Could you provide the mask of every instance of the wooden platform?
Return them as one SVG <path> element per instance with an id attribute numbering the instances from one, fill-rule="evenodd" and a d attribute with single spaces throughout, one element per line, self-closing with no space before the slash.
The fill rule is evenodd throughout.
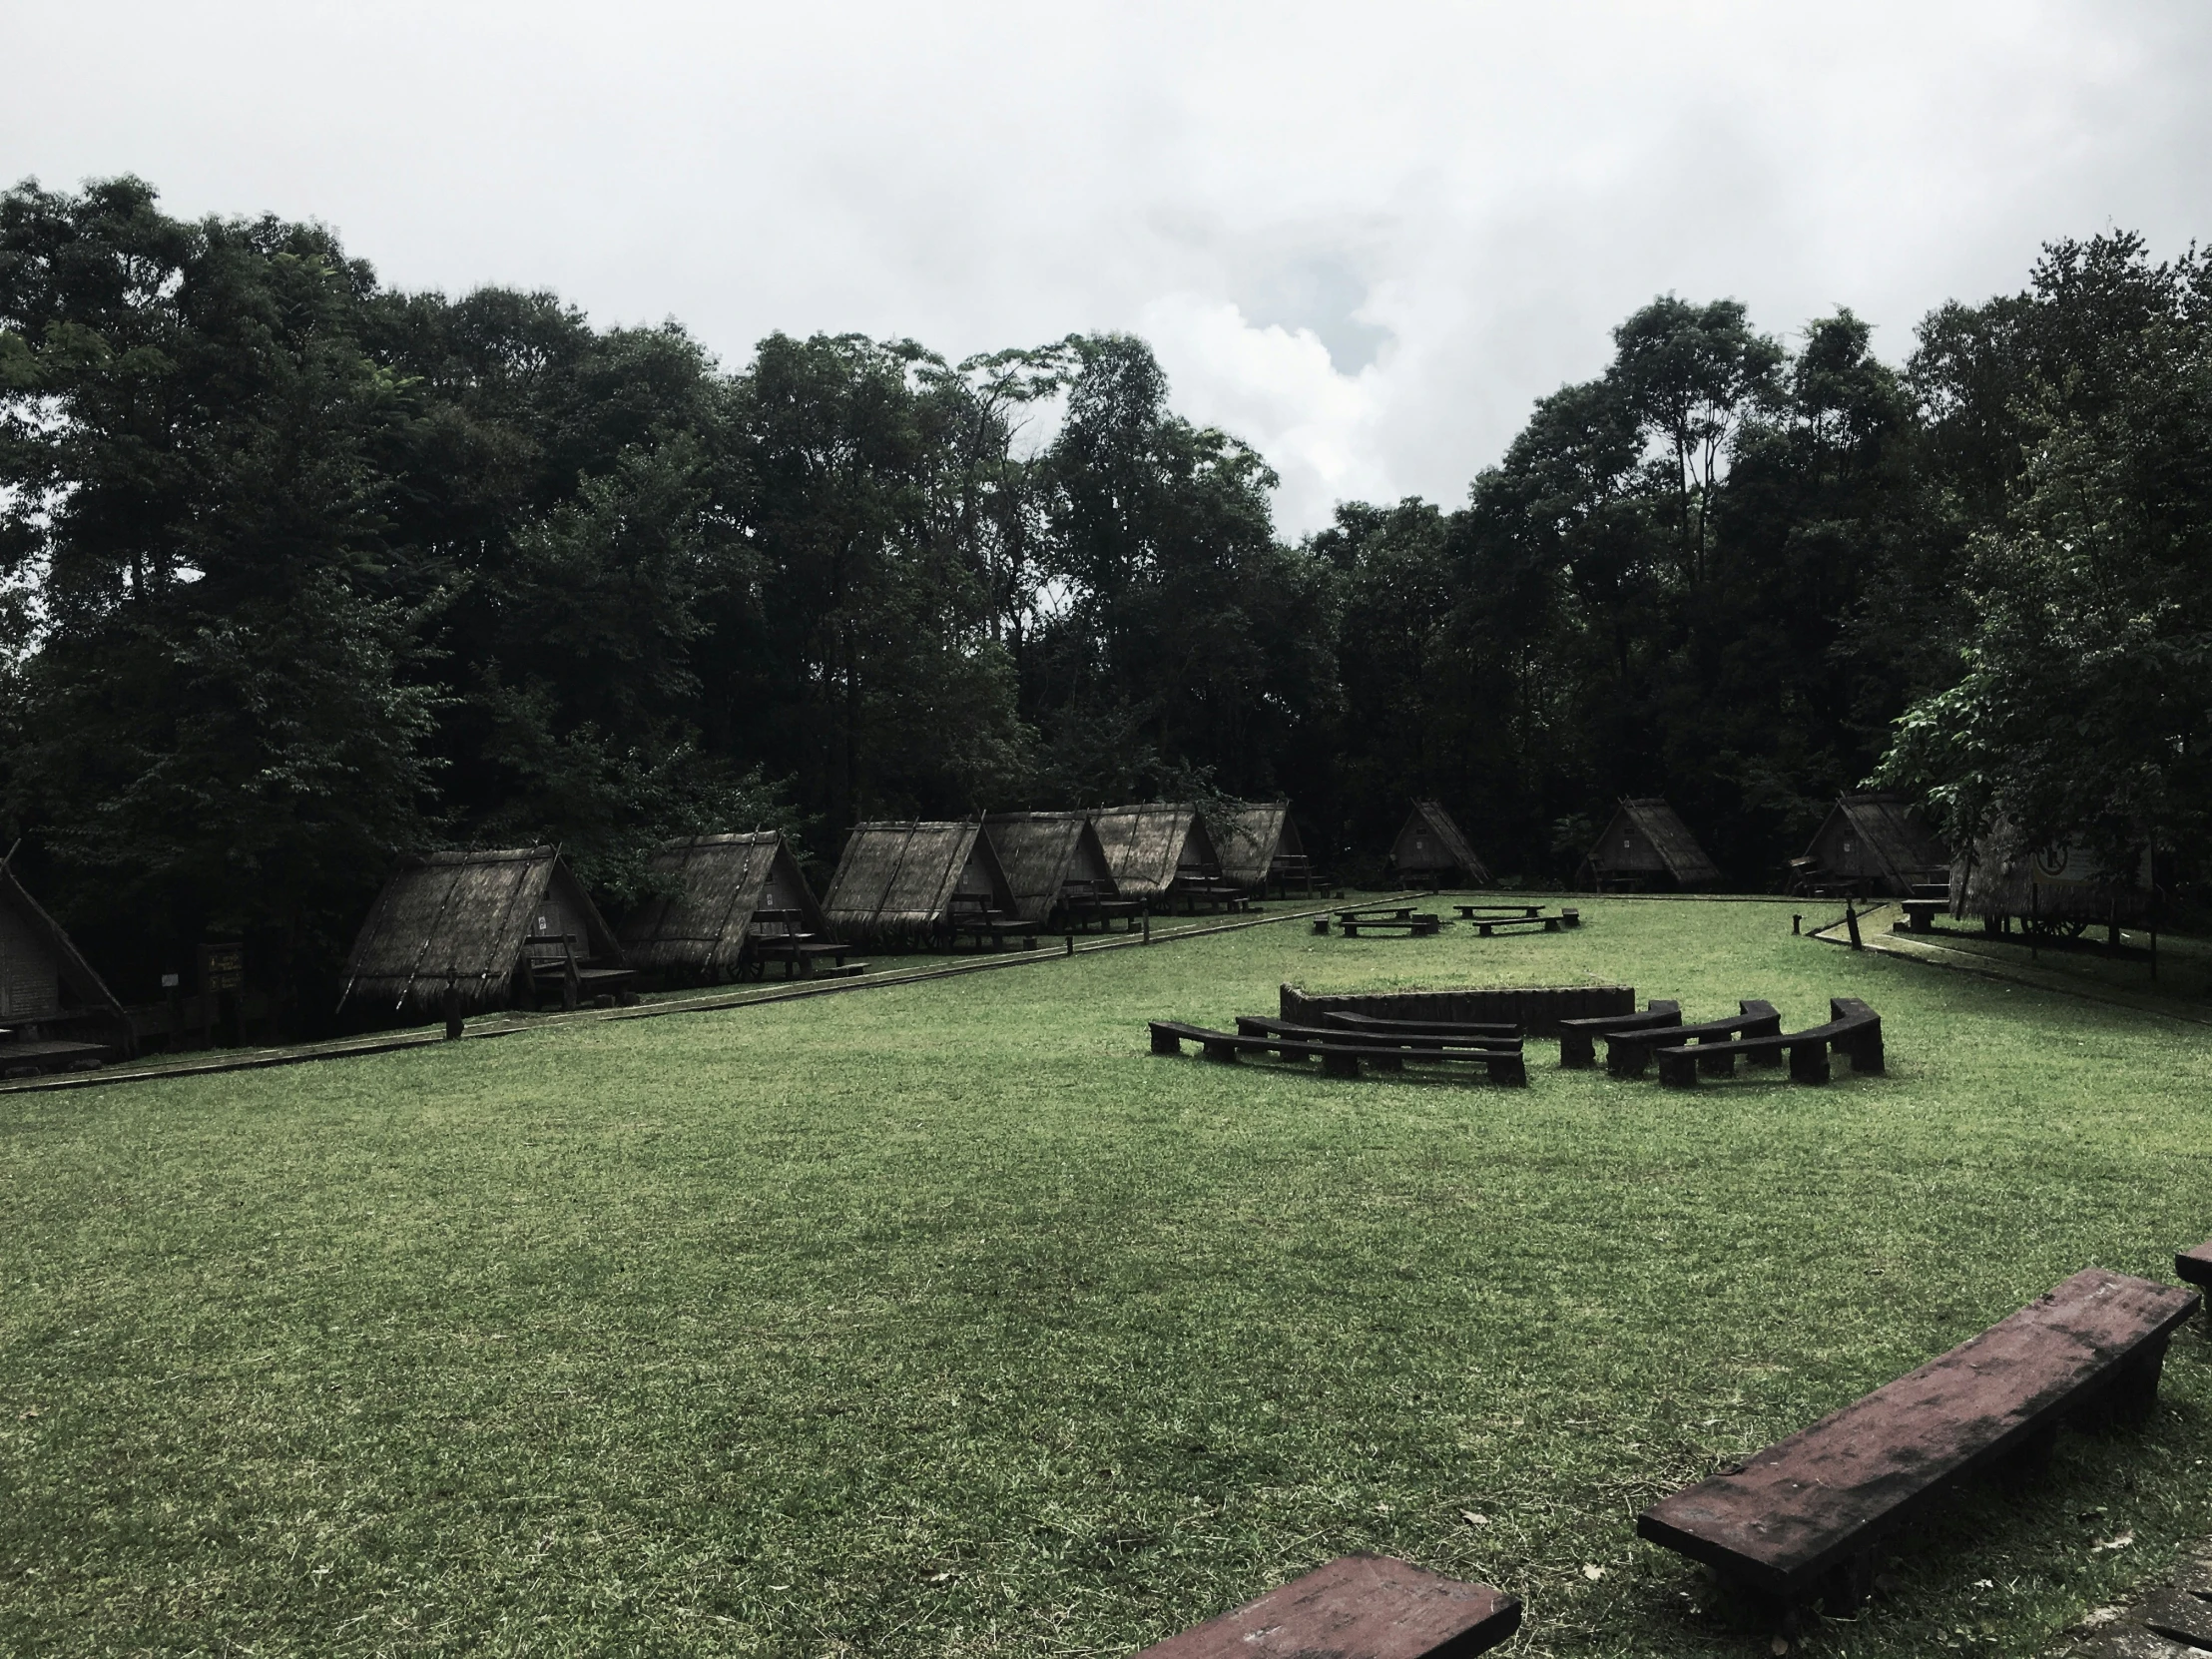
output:
<path id="1" fill-rule="evenodd" d="M 113 1058 L 115 1050 L 107 1045 L 59 1039 L 0 1041 L 0 1077 L 15 1075 L 35 1075 L 97 1068 Z"/>
<path id="2" fill-rule="evenodd" d="M 1246 1604 L 1144 1650 L 1133 1659 L 1460 1659 L 1496 1648 L 1520 1628 L 1520 1600 L 1485 1585 L 1451 1579 L 1393 1558 L 1349 1554 Z"/>
<path id="3" fill-rule="evenodd" d="M 1876 1547 L 1930 1501 L 1968 1475 L 2011 1459 L 2030 1467 L 2046 1453 L 2060 1423 L 2100 1407 L 2122 1417 L 2144 1415 L 2153 1403 L 2168 1338 L 2200 1305 L 2193 1292 L 2089 1268 L 1959 1347 L 1750 1458 L 1746 1464 L 1667 1498 L 1638 1517 L 1638 1536 L 1685 1553 L 1758 1594 L 1798 1604 L 1822 1596 L 1832 1614 L 1851 1609 L 1871 1585 Z"/>

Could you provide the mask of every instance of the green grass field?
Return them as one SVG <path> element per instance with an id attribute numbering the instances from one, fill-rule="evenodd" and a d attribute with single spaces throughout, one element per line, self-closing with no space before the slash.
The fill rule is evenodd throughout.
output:
<path id="1" fill-rule="evenodd" d="M 734 1012 L 588 1024 L 328 1064 L 0 1100 L 0 1652 L 1119 1655 L 1348 1549 L 1382 1550 L 1518 1591 L 1529 1608 L 1520 1654 L 1752 1655 L 1768 1644 L 1681 1559 L 1633 1541 L 1638 1508 L 1957 1343 L 2086 1264 L 2169 1278 L 2171 1251 L 2212 1234 L 2212 1029 L 1791 937 L 1785 905 L 1589 901 L 1580 933 L 1493 940 L 1316 940 L 1300 923 Z M 1552 1045 L 1531 1043 L 1532 1087 L 1324 1078 L 1149 1056 L 1142 1020 L 1272 1010 L 1281 979 L 1318 989 L 1596 979 L 1681 998 L 1693 1018 L 1766 994 L 1795 1026 L 1855 993 L 1884 1013 L 1892 1072 L 1811 1090 L 1761 1078 L 1681 1093 L 1552 1068 Z M 1971 1492 L 1898 1547 L 1883 1595 L 1806 1644 L 1835 1655 L 2039 1654 L 2059 1629 L 2212 1529 L 2212 1354 L 2200 1326 L 2177 1338 L 2149 1428 L 2062 1439 L 2052 1474 L 2023 1492 Z"/>

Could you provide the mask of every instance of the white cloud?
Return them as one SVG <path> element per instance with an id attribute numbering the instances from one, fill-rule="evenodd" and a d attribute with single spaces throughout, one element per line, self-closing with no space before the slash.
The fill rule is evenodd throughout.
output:
<path id="1" fill-rule="evenodd" d="M 1848 302 L 1895 357 L 1932 304 L 2017 286 L 2042 240 L 2125 225 L 2168 253 L 2212 229 L 2212 15 L 2196 0 L 1810 7 L 1741 3 L 1216 5 L 581 4 L 84 0 L 68 7 L 0 0 L 12 72 L 0 113 L 0 174 L 62 185 L 129 170 L 161 185 L 170 210 L 319 217 L 398 284 L 460 289 L 485 280 L 557 288 L 606 322 L 681 318 L 733 363 L 768 330 L 850 329 L 915 336 L 951 354 L 1117 326 L 1154 335 L 1185 409 L 1255 440 L 1282 471 L 1284 528 L 1312 528 L 1340 495 L 1459 497 L 1545 391 L 1603 365 L 1609 326 L 1658 291 L 1740 296 L 1776 332 Z"/>

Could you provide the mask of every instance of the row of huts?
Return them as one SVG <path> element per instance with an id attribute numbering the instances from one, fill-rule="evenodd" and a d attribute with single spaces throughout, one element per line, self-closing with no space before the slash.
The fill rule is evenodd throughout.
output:
<path id="1" fill-rule="evenodd" d="M 1097 811 L 1005 813 L 967 822 L 868 823 L 853 829 L 828 891 L 818 900 L 789 846 L 774 832 L 699 835 L 667 843 L 650 860 L 656 892 L 612 927 L 553 846 L 434 853 L 411 861 L 388 882 L 359 930 L 348 964 L 343 1001 L 390 1017 L 499 1006 L 525 996 L 620 997 L 639 974 L 712 982 L 780 960 L 797 973 L 849 948 L 944 943 L 961 916 L 1038 928 L 1102 923 L 1161 908 L 1221 905 L 1270 886 L 1313 888 L 1319 876 L 1286 802 L 1203 812 L 1191 804 L 1156 803 Z M 2048 924 L 2141 925 L 2154 893 L 2149 867 L 2115 873 L 2067 848 L 1954 860 L 1905 799 L 1865 791 L 1841 797 L 1790 873 L 1790 891 L 1810 897 L 1947 896 L 1953 915 Z M 53 1069 L 76 1052 L 132 1045 L 133 1020 L 63 931 L 0 860 L 0 1067 Z M 1582 862 L 1577 885 L 1593 891 L 1715 887 L 1722 875 L 1678 815 L 1659 797 L 1621 800 Z M 1415 801 L 1390 849 L 1398 881 L 1481 886 L 1492 875 L 1440 803 Z"/>

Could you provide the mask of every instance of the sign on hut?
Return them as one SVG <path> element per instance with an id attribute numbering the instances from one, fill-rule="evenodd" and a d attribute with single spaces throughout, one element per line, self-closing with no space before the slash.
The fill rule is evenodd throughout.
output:
<path id="1" fill-rule="evenodd" d="M 90 1067 L 133 1048 L 132 1027 L 123 1008 L 68 936 L 16 878 L 5 862 L 0 860 L 0 1076 Z"/>
<path id="2" fill-rule="evenodd" d="M 2011 825 L 2001 820 L 1950 871 L 1951 914 L 1960 917 L 1979 917 L 1991 931 L 2004 931 L 2015 917 L 2026 931 L 2077 936 L 2091 925 L 2148 927 L 2157 919 L 2150 850 L 2146 847 L 2131 866 L 2114 866 L 2088 849 L 2062 844 L 2033 849 L 2021 845 Z"/>
<path id="3" fill-rule="evenodd" d="M 1094 816 L 1094 825 L 1121 895 L 1156 906 L 1180 899 L 1190 906 L 1200 901 L 1236 902 L 1242 890 L 1224 878 L 1217 849 L 1205 824 L 1192 804 L 1152 804 L 1105 810 Z"/>
<path id="4" fill-rule="evenodd" d="M 1439 888 L 1446 884 L 1487 885 L 1493 878 L 1444 807 L 1434 800 L 1416 800 L 1391 848 L 1391 858 L 1401 881 L 1425 881 Z"/>
<path id="5" fill-rule="evenodd" d="M 1136 909 L 1134 902 L 1121 899 L 1103 848 L 1089 815 L 1081 812 L 1022 812 L 990 815 L 984 822 L 986 833 L 1005 873 L 1017 915 L 1042 926 L 1056 919 L 1069 926 Z"/>
<path id="6" fill-rule="evenodd" d="M 1265 892 L 1272 883 L 1287 893 L 1294 882 L 1311 892 L 1317 876 L 1286 802 L 1231 805 L 1218 821 L 1218 849 L 1222 878 L 1242 888 Z"/>
<path id="7" fill-rule="evenodd" d="M 427 1018 L 445 1008 L 449 985 L 461 1012 L 504 1007 L 556 994 L 565 1008 L 586 1000 L 629 1000 L 634 977 L 609 926 L 554 845 L 514 849 L 435 852 L 408 862 L 390 878 L 356 936 L 339 1005 L 355 999 L 368 1007 Z"/>
<path id="8" fill-rule="evenodd" d="M 842 936 L 861 943 L 947 947 L 957 933 L 1016 919 L 1015 898 L 990 840 L 979 822 L 860 823 L 852 830 L 823 905 L 829 924 Z M 1033 937 L 1035 923 L 1024 924 Z"/>
<path id="9" fill-rule="evenodd" d="M 625 956 L 633 968 L 675 979 L 714 981 L 761 973 L 767 960 L 785 961 L 787 973 L 811 974 L 819 958 L 833 955 L 841 963 L 846 947 L 832 939 L 825 913 L 780 832 L 702 834 L 666 842 L 648 858 L 647 870 L 662 890 L 636 907 L 622 922 L 620 937 Z"/>
<path id="10" fill-rule="evenodd" d="M 1684 890 L 1717 884 L 1722 874 L 1664 798 L 1621 799 L 1615 813 L 1583 861 L 1578 884 L 1595 891 L 1652 889 L 1670 886 Z"/>
<path id="11" fill-rule="evenodd" d="M 1792 860 L 1790 891 L 1804 896 L 1941 896 L 1947 889 L 1950 859 L 1908 797 L 1870 792 L 1841 795 L 1801 858 Z"/>

